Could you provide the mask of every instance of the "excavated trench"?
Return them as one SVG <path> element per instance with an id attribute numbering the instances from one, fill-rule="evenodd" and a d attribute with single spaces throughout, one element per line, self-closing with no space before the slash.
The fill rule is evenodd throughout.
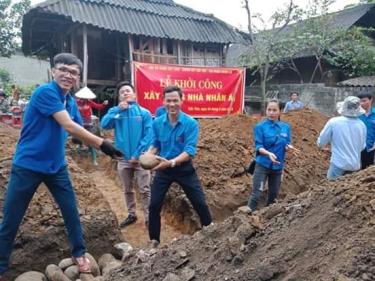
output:
<path id="1" fill-rule="evenodd" d="M 246 203 L 251 190 L 251 179 L 243 170 L 254 154 L 252 136 L 252 130 L 258 120 L 241 115 L 228 117 L 218 120 L 200 120 L 201 126 L 198 155 L 194 161 L 197 172 L 202 184 L 214 221 L 219 222 L 232 215 L 235 210 Z M 82 220 L 89 251 L 96 257 L 112 250 L 112 246 L 119 241 L 125 241 L 136 247 L 143 247 L 148 242 L 148 235 L 142 216 L 141 205 L 137 204 L 138 222 L 120 231 L 117 224 L 127 216 L 123 192 L 114 167 L 115 163 L 104 155 L 99 155 L 99 167 L 93 167 L 88 157 L 84 155 L 74 155 L 74 160 L 69 160 L 69 166 L 79 202 Z M 61 216 L 46 190 L 41 188 L 31 204 L 18 236 L 11 271 L 15 274 L 32 269 L 40 270 L 49 264 L 70 254 Z M 299 156 L 288 154 L 280 198 L 293 196 L 309 189 L 313 184 L 323 181 L 328 164 L 329 153 L 317 149 L 315 143 L 317 135 L 328 119 L 314 111 L 307 109 L 282 117 L 292 125 L 293 137 L 293 144 L 303 152 Z M 162 230 L 161 237 L 162 243 L 166 244 L 183 234 L 192 234 L 200 229 L 199 220 L 181 189 L 173 185 L 167 194 L 162 215 Z M 11 157 L 19 132 L 0 124 L 0 141 L 2 150 L 5 154 L 0 161 L 0 204 L 2 209 L 3 198 L 11 164 Z M 43 258 L 35 259 L 36 255 Z"/>

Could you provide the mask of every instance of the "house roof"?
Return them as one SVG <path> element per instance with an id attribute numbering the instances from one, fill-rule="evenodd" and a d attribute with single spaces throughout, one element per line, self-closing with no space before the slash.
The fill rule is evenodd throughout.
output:
<path id="1" fill-rule="evenodd" d="M 375 87 L 375 76 L 361 76 L 363 77 L 359 77 L 353 78 L 337 83 L 338 86 L 358 87 Z"/>
<path id="2" fill-rule="evenodd" d="M 362 4 L 364 5 L 359 5 L 333 13 L 331 14 L 334 16 L 331 24 L 331 28 L 339 28 L 348 29 L 353 26 L 356 25 L 364 27 L 375 27 L 375 4 Z M 248 52 L 248 47 L 242 43 L 235 43 L 230 46 L 227 57 L 227 62 L 228 66 L 234 66 L 238 65 L 238 58 L 244 53 Z M 305 20 L 299 22 L 288 25 L 285 29 L 281 31 L 280 35 L 292 33 L 295 28 L 303 28 L 307 21 Z M 296 58 L 310 57 L 313 54 L 310 50 L 306 50 L 296 55 Z"/>
<path id="3" fill-rule="evenodd" d="M 207 43 L 219 43 L 224 44 L 237 42 L 241 39 L 237 32 L 229 25 L 211 15 L 204 14 L 193 10 L 189 8 L 175 3 L 171 0 L 49 0 L 32 7 L 24 17 L 22 33 L 24 41 L 32 40 L 33 24 L 35 25 L 37 20 L 47 20 L 53 17 L 59 17 L 69 23 L 86 24 L 111 31 L 115 31 L 128 34 L 140 35 L 159 38 L 166 38 L 178 40 Z M 25 50 L 28 46 L 23 46 Z"/>

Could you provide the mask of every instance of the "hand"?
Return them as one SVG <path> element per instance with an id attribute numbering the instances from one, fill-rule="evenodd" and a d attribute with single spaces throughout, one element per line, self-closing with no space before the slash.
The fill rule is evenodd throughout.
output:
<path id="1" fill-rule="evenodd" d="M 132 158 L 129 160 L 129 164 L 130 162 L 133 166 L 134 164 L 134 166 L 139 164 L 139 160 L 134 158 Z"/>
<path id="2" fill-rule="evenodd" d="M 103 105 L 108 105 L 108 100 L 104 100 Z"/>
<path id="3" fill-rule="evenodd" d="M 285 148 L 288 152 L 288 150 L 292 150 L 293 154 L 298 155 L 301 151 L 293 146 L 289 144 L 288 145 L 287 144 Z"/>
<path id="4" fill-rule="evenodd" d="M 117 149 L 115 147 L 109 140 L 104 139 L 102 143 L 99 148 L 100 148 L 101 151 L 112 158 L 118 158 L 123 157 L 123 153 Z"/>
<path id="5" fill-rule="evenodd" d="M 172 162 L 171 161 L 159 156 L 156 156 L 157 159 L 161 160 L 161 161 L 157 166 L 152 169 L 152 171 L 164 170 L 171 167 L 172 166 Z"/>
<path id="6" fill-rule="evenodd" d="M 281 162 L 277 161 L 277 156 L 273 153 L 269 152 L 268 155 L 269 158 L 273 164 L 275 164 L 279 165 L 280 163 Z"/>
<path id="7" fill-rule="evenodd" d="M 118 105 L 121 110 L 124 110 L 128 108 L 129 106 L 127 102 L 125 101 L 121 101 Z"/>
<path id="8" fill-rule="evenodd" d="M 83 142 L 79 139 L 75 137 L 73 137 L 72 136 L 71 141 L 73 144 L 83 145 Z"/>

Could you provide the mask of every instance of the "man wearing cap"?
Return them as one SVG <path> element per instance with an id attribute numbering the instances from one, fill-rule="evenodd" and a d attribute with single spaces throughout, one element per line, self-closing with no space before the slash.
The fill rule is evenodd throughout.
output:
<path id="1" fill-rule="evenodd" d="M 146 109 L 140 106 L 136 101 L 136 96 L 133 85 L 125 81 L 119 83 L 116 90 L 119 100 L 119 104 L 111 108 L 101 121 L 101 125 L 103 129 L 114 129 L 115 133 L 115 140 L 116 146 L 123 152 L 124 156 L 118 163 L 117 170 L 124 189 L 126 203 L 128 210 L 128 216 L 120 223 L 120 227 L 125 227 L 136 222 L 137 218 L 136 213 L 136 206 L 135 193 L 133 187 L 133 178 L 136 178 L 141 200 L 146 227 L 148 224 L 148 211 L 150 199 L 150 187 L 151 175 L 149 170 L 144 170 L 140 165 L 139 160 L 139 156 L 146 151 L 147 151 L 150 145 L 152 136 L 152 117 L 150 112 Z"/>
<path id="2" fill-rule="evenodd" d="M 361 156 L 361 169 L 365 169 L 369 166 L 374 164 L 375 146 L 375 109 L 372 108 L 373 96 L 370 92 L 366 91 L 362 91 L 358 96 L 360 100 L 361 106 L 366 112 L 358 117 L 365 123 L 367 129 L 367 133 L 366 148 L 362 151 Z"/>
<path id="3" fill-rule="evenodd" d="M 99 110 L 103 109 L 108 105 L 108 101 L 106 99 L 102 104 L 96 103 L 91 100 L 96 98 L 96 96 L 88 87 L 84 87 L 84 88 L 77 92 L 75 95 L 77 99 L 77 105 L 83 121 L 83 127 L 90 132 L 99 136 L 100 134 L 98 124 L 96 127 L 93 119 L 98 117 L 93 116 L 92 108 Z M 97 160 L 97 155 L 96 150 L 93 146 L 89 146 L 89 150 L 91 155 L 93 165 L 96 166 L 98 165 Z"/>
<path id="4" fill-rule="evenodd" d="M 365 112 L 360 105 L 360 98 L 353 96 L 349 96 L 342 102 L 338 103 L 337 110 L 341 116 L 331 118 L 326 124 L 321 132 L 317 141 L 317 145 L 321 148 L 327 144 L 331 144 L 331 154 L 330 165 L 327 174 L 327 178 L 330 180 L 334 180 L 343 175 L 361 169 L 361 152 L 366 146 L 366 127 L 362 121 L 358 117 Z"/>
<path id="5" fill-rule="evenodd" d="M 3 219 L 0 225 L 0 280 L 7 269 L 15 238 L 20 224 L 31 200 L 39 185 L 44 182 L 60 208 L 67 229 L 68 237 L 71 247 L 73 260 L 77 265 L 80 272 L 88 273 L 91 269 L 89 260 L 85 255 L 86 250 L 74 191 L 69 175 L 65 158 L 65 144 L 68 133 L 90 145 L 100 149 L 106 154 L 112 157 L 123 155 L 111 143 L 90 133 L 81 126 L 81 120 L 76 103 L 69 93 L 72 88 L 78 82 L 82 68 L 82 63 L 74 54 L 62 53 L 54 56 L 52 72 L 53 81 L 37 88 L 32 95 L 25 113 L 25 120 L 15 152 L 3 207 Z"/>

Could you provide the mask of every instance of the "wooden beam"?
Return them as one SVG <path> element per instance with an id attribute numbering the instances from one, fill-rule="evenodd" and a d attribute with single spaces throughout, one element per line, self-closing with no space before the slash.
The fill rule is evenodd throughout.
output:
<path id="1" fill-rule="evenodd" d="M 132 85 L 134 85 L 133 64 L 133 58 L 134 46 L 132 34 L 128 36 L 129 48 L 129 57 L 130 71 L 131 81 Z"/>
<path id="2" fill-rule="evenodd" d="M 75 30 L 72 30 L 71 35 L 71 53 L 72 53 L 77 56 L 78 56 L 78 50 L 76 34 Z"/>
<path id="3" fill-rule="evenodd" d="M 83 25 L 83 85 L 86 86 L 87 86 L 88 76 L 88 54 L 87 37 L 87 26 L 85 25 Z"/>
<path id="4" fill-rule="evenodd" d="M 179 40 L 175 41 L 177 42 L 177 64 L 182 64 L 181 61 L 181 50 L 182 52 L 181 47 L 181 41 Z"/>
<path id="5" fill-rule="evenodd" d="M 108 80 L 103 80 L 93 79 L 89 79 L 87 80 L 88 84 L 93 85 L 111 86 L 116 86 L 117 82 L 118 81 Z"/>

